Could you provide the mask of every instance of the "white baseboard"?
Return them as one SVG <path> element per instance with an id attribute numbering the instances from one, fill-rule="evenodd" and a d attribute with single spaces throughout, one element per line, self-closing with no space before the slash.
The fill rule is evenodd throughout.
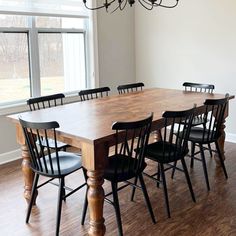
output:
<path id="1" fill-rule="evenodd" d="M 21 158 L 21 150 L 19 149 L 5 153 L 0 154 L 0 165 L 3 164 L 16 160 Z"/>
<path id="2" fill-rule="evenodd" d="M 226 137 L 225 141 L 229 142 L 236 143 L 236 134 L 230 133 L 226 133 Z"/>

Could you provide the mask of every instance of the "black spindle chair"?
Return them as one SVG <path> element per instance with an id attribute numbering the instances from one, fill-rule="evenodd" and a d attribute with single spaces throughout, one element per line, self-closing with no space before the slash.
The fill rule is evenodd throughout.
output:
<path id="1" fill-rule="evenodd" d="M 79 94 L 81 101 L 92 100 L 90 99 L 95 99 L 107 96 L 109 95 L 110 89 L 109 87 L 102 87 L 98 88 L 84 90 L 81 90 L 79 93 Z"/>
<path id="2" fill-rule="evenodd" d="M 130 185 L 141 190 L 142 190 L 152 220 L 155 224 L 155 219 L 142 174 L 142 173 L 146 166 L 146 164 L 144 160 L 146 147 L 148 143 L 153 114 L 146 119 L 132 122 L 116 122 L 112 125 L 112 129 L 115 130 L 114 138 L 115 138 L 115 154 L 108 157 L 108 163 L 104 173 L 104 179 L 111 182 L 112 192 L 105 194 L 105 201 L 113 205 L 116 215 L 119 234 L 120 236 L 123 235 L 122 225 L 120 211 L 118 195 L 118 191 Z M 141 187 L 136 184 L 138 183 L 133 184 L 130 180 L 133 178 L 139 179 Z M 113 194 L 113 202 L 107 197 Z M 119 187 L 117 185 L 121 182 L 125 182 L 125 184 Z M 86 210 L 82 219 L 82 225 L 84 222 Z M 139 150 L 139 152 L 134 152 L 134 150 Z M 85 203 L 85 209 L 88 207 Z"/>
<path id="3" fill-rule="evenodd" d="M 130 84 L 120 85 L 117 87 L 118 93 L 121 94 L 126 93 L 133 92 L 137 91 L 142 90 L 143 86 L 144 88 L 144 83 L 140 82 L 138 83 L 134 83 Z"/>
<path id="4" fill-rule="evenodd" d="M 62 200 L 64 200 L 73 193 L 82 188 L 87 183 L 85 183 L 73 190 L 65 186 L 65 177 L 70 174 L 78 170 L 82 167 L 82 163 L 81 156 L 75 155 L 76 154 L 60 151 L 58 150 L 57 145 L 56 129 L 59 128 L 59 125 L 56 121 L 39 123 L 33 122 L 29 122 L 19 118 L 20 123 L 22 127 L 26 142 L 29 150 L 31 162 L 31 168 L 35 174 L 33 184 L 30 201 L 28 207 L 26 218 L 26 222 L 28 224 L 33 204 L 37 193 L 37 189 L 43 186 L 48 183 L 55 178 L 59 179 L 59 184 L 58 199 L 57 208 L 56 231 L 56 235 L 59 235 L 60 222 L 61 216 Z M 49 180 L 41 184 L 38 184 L 39 176 L 44 176 L 49 177 Z M 49 137 L 53 138 L 55 147 L 52 152 L 52 150 L 49 145 Z M 46 144 L 46 148 L 41 141 L 43 136 Z M 66 194 L 66 190 L 69 190 L 70 192 Z"/>
<path id="5" fill-rule="evenodd" d="M 192 127 L 188 140 L 193 143 L 193 148 L 191 156 L 191 161 L 193 166 L 193 160 L 203 161 L 202 162 L 204 173 L 206 185 L 209 192 L 210 188 L 208 176 L 206 163 L 204 151 L 204 145 L 209 145 L 214 143 L 216 148 L 215 152 L 217 153 L 226 179 L 228 178 L 222 155 L 218 142 L 218 140 L 221 135 L 221 126 L 224 119 L 225 110 L 226 110 L 228 102 L 228 95 L 222 99 L 208 99 L 204 102 L 205 110 L 203 114 L 203 118 L 205 122 L 203 127 Z M 196 157 L 196 153 L 194 153 L 196 143 L 199 145 L 200 151 L 200 158 Z"/>
<path id="6" fill-rule="evenodd" d="M 29 98 L 31 99 L 27 100 L 27 103 L 31 111 L 43 109 L 50 107 L 58 106 L 59 105 L 63 105 L 63 101 L 65 97 L 65 95 L 61 93 L 57 94 L 54 94 L 46 96 L 37 97 L 33 98 Z"/>
<path id="7" fill-rule="evenodd" d="M 188 82 L 184 82 L 183 84 L 185 91 L 195 92 L 197 93 L 201 92 L 206 93 L 213 94 L 215 87 L 213 84 L 206 84 L 196 83 Z M 205 122 L 203 118 L 203 115 L 199 114 L 201 115 L 198 115 L 194 116 L 193 123 L 192 121 L 192 126 L 195 126 L 204 125 Z M 210 145 L 209 143 L 208 147 L 205 147 L 205 149 L 209 150 L 211 156 L 212 158 L 212 150 Z M 191 142 L 191 152 L 196 150 L 193 150 L 193 145 Z M 193 162 L 191 162 L 191 168 L 193 168 Z M 200 151 L 196 153 L 196 154 L 200 152 Z"/>
<path id="8" fill-rule="evenodd" d="M 57 93 L 59 94 L 55 94 L 46 96 L 37 97 L 28 99 L 27 101 L 27 105 L 28 105 L 31 111 L 40 110 L 40 109 L 44 109 L 61 105 L 63 105 L 63 101 L 65 97 L 66 96 L 62 93 Z M 69 145 L 63 142 L 58 141 L 57 144 L 57 148 L 66 151 L 66 148 L 70 146 Z M 50 148 L 55 148 L 55 143 L 52 139 L 48 139 Z M 42 145 L 46 146 L 46 143 L 44 142 L 44 138 L 42 138 Z"/>
<path id="9" fill-rule="evenodd" d="M 212 84 L 204 84 L 196 83 L 188 82 L 184 82 L 183 85 L 185 87 L 185 91 L 198 92 L 213 93 L 215 88 L 216 87 Z"/>
<path id="10" fill-rule="evenodd" d="M 158 163 L 157 167 L 157 171 L 153 174 L 149 174 L 145 172 L 144 174 L 157 182 L 157 186 L 159 187 L 159 183 L 163 183 L 163 188 L 166 206 L 168 217 L 170 217 L 170 211 L 166 180 L 165 171 L 173 168 L 184 172 L 192 199 L 195 203 L 195 198 L 188 172 L 185 161 L 185 157 L 188 152 L 188 139 L 191 127 L 192 120 L 193 118 L 194 108 L 182 111 L 167 111 L 163 113 L 162 118 L 163 116 L 164 127 L 162 130 L 162 139 L 147 146 L 146 157 L 151 160 Z M 175 163 L 180 160 L 181 161 L 183 169 L 176 167 Z M 135 189 L 133 189 L 131 199 L 133 200 Z"/>

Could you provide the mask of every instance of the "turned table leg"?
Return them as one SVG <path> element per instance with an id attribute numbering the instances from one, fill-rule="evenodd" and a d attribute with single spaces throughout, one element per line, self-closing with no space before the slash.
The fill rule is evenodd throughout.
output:
<path id="1" fill-rule="evenodd" d="M 21 128 L 20 124 L 17 123 L 16 126 L 16 138 L 17 142 L 21 145 L 21 150 L 22 164 L 21 164 L 24 182 L 24 198 L 25 198 L 27 202 L 29 202 L 31 195 L 31 191 L 33 183 L 34 178 L 34 174 L 30 167 L 30 157 L 28 148 L 25 142 L 25 140 L 23 132 Z"/>
<path id="2" fill-rule="evenodd" d="M 34 175 L 33 171 L 31 170 L 30 165 L 31 159 L 30 161 L 30 156 L 27 145 L 26 146 L 25 140 L 20 124 L 16 124 L 16 137 L 17 141 L 21 146 L 22 166 L 22 170 L 24 182 L 24 198 L 25 198 L 27 202 L 29 202 L 31 195 L 31 191 L 33 183 Z"/>
<path id="3" fill-rule="evenodd" d="M 103 171 L 97 171 L 99 170 L 95 171 L 87 171 L 88 179 L 87 183 L 88 183 L 89 188 L 88 193 L 88 203 L 90 215 L 90 223 L 89 221 L 90 226 L 89 231 L 89 235 L 94 236 L 101 236 L 105 234 L 105 230 L 106 230 L 104 223 L 103 213 L 104 195 L 104 191 L 102 187 L 103 181 L 104 183 L 103 176 Z"/>
<path id="4" fill-rule="evenodd" d="M 222 155 L 223 160 L 225 160 L 225 154 L 224 156 L 225 152 L 224 150 L 225 140 L 225 129 L 226 125 L 225 127 L 226 118 L 228 115 L 228 110 L 229 104 L 227 104 L 227 106 L 225 110 L 224 117 L 224 118 L 221 125 L 221 131 L 220 129 L 221 134 L 220 138 L 218 140 L 219 147 Z M 218 166 L 220 165 L 220 163 L 219 158 L 217 154 L 216 155 L 215 153 L 214 158 Z"/>
<path id="5" fill-rule="evenodd" d="M 88 204 L 90 215 L 89 229 L 88 234 L 91 236 L 103 236 L 106 230 L 105 225 L 105 221 L 103 217 L 104 194 L 104 190 L 102 186 L 104 182 L 103 173 L 104 175 L 104 169 L 106 165 L 106 162 L 109 150 L 109 146 L 105 143 L 99 143 L 95 145 L 87 143 L 82 143 L 82 147 L 83 165 L 87 170 L 87 174 L 88 178 L 87 183 L 89 188 L 87 197 L 88 199 Z"/>
<path id="6" fill-rule="evenodd" d="M 26 145 L 22 145 L 21 147 L 22 153 L 22 169 L 24 181 L 24 196 L 27 202 L 29 202 L 31 195 L 31 191 L 33 182 L 34 174 L 31 169 L 30 166 L 30 158 L 27 146 Z"/>

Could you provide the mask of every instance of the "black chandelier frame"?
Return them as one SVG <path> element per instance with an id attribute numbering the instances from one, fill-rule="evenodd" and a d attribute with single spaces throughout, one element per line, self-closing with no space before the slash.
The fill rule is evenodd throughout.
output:
<path id="1" fill-rule="evenodd" d="M 133 4 L 134 6 L 135 0 L 104 0 L 104 3 L 100 5 L 95 7 L 89 6 L 87 2 L 91 1 L 92 3 L 92 0 L 83 0 L 83 2 L 86 8 L 90 10 L 96 10 L 100 9 L 105 8 L 108 13 L 109 6 L 110 7 L 114 2 L 114 5 L 117 5 L 113 8 L 112 12 L 114 12 L 119 9 L 119 10 L 123 11 L 127 4 L 129 4 L 132 8 Z M 155 7 L 172 8 L 176 7 L 178 5 L 179 1 L 180 0 L 173 0 L 173 4 L 171 5 L 166 5 L 164 4 L 165 0 L 138 0 L 138 1 L 145 9 L 150 10 L 154 9 Z"/>

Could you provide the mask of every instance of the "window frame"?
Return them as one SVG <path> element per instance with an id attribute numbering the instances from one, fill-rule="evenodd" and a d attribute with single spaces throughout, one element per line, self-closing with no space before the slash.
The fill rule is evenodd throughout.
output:
<path id="1" fill-rule="evenodd" d="M 28 27 L 0 27 L 0 33 L 7 33 L 11 32 L 22 33 L 27 33 L 28 44 L 29 60 L 29 73 L 30 91 L 31 97 L 37 97 L 41 95 L 40 72 L 39 50 L 38 37 L 40 33 L 82 33 L 84 36 L 85 64 L 85 73 L 86 87 L 90 87 L 98 85 L 98 70 L 97 47 L 97 42 L 93 41 L 97 39 L 96 24 L 96 16 L 93 15 L 85 20 L 85 29 L 79 28 L 50 28 L 36 27 L 36 22 L 35 22 L 37 15 L 27 15 L 28 19 Z M 1 104 L 0 111 L 3 108 L 19 106 L 25 103 L 28 98 L 24 99 L 6 102 Z M 53 16 L 48 14 L 47 17 L 76 18 L 82 18 L 80 17 L 75 17 L 60 15 Z M 78 90 L 74 91 L 63 92 L 70 96 L 77 95 Z M 8 14 L 11 15 L 16 15 L 14 14 Z"/>

